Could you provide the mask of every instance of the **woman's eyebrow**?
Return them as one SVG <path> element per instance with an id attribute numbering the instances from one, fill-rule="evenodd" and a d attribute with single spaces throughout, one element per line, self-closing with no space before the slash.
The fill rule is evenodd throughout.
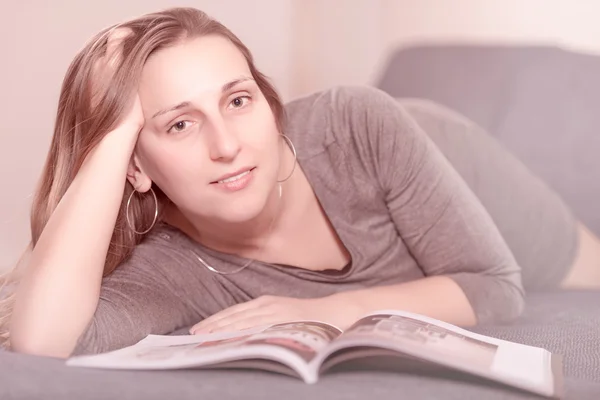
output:
<path id="1" fill-rule="evenodd" d="M 222 86 L 221 92 L 223 93 L 228 91 L 237 85 L 243 82 L 251 80 L 255 80 L 253 78 L 244 76 L 239 78 L 238 78 L 226 83 Z"/>
<path id="2" fill-rule="evenodd" d="M 224 84 L 221 89 L 222 93 L 229 91 L 237 85 L 241 83 L 249 80 L 253 80 L 253 78 L 243 76 L 245 77 L 238 78 Z M 190 101 L 185 101 L 172 107 L 159 111 L 152 116 L 152 119 L 170 112 L 186 107 L 190 105 Z"/>
<path id="3" fill-rule="evenodd" d="M 170 108 L 159 111 L 152 116 L 152 119 L 170 112 L 186 107 L 190 105 L 190 102 L 186 101 L 181 103 L 180 103 Z"/>

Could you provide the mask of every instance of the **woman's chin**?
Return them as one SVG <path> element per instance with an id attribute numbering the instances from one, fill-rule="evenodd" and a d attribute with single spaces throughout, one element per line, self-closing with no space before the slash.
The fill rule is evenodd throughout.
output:
<path id="1" fill-rule="evenodd" d="M 217 219 L 221 220 L 227 224 L 244 224 L 252 221 L 259 217 L 263 209 L 260 204 L 247 202 L 244 204 L 240 201 L 239 203 L 228 207 L 224 205 L 222 209 L 216 212 Z"/>

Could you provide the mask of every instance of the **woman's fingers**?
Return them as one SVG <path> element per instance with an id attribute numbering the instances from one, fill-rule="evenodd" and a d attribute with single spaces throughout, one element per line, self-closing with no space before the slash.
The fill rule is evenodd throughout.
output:
<path id="1" fill-rule="evenodd" d="M 269 314 L 267 310 L 259 308 L 249 309 L 243 310 L 223 316 L 222 317 L 210 320 L 207 319 L 200 322 L 190 329 L 190 333 L 195 334 L 207 333 L 219 331 L 224 331 L 223 327 L 231 326 L 236 323 L 250 318 L 256 318 L 263 317 Z"/>
<path id="2" fill-rule="evenodd" d="M 190 332 L 201 331 L 205 332 L 207 327 L 216 322 L 232 316 L 239 313 L 243 313 L 248 312 L 261 306 L 257 298 L 250 301 L 238 304 L 227 308 L 221 311 L 216 313 L 205 319 L 201 321 L 190 329 Z"/>
<path id="3" fill-rule="evenodd" d="M 104 60 L 105 66 L 111 69 L 111 70 L 117 67 L 122 57 L 122 48 L 123 40 L 129 36 L 133 31 L 129 28 L 121 28 L 116 28 L 112 31 L 110 33 L 107 39 L 106 49 L 105 54 Z"/>
<path id="4" fill-rule="evenodd" d="M 266 313 L 264 314 L 250 315 L 246 315 L 239 319 L 229 319 L 214 327 L 210 332 L 221 332 L 236 331 L 254 328 L 260 326 L 265 325 L 269 325 L 281 322 L 275 314 Z"/>

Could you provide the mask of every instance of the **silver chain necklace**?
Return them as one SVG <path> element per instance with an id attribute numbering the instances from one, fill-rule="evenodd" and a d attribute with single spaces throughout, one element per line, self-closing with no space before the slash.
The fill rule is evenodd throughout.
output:
<path id="1" fill-rule="evenodd" d="M 233 271 L 227 272 L 220 271 L 216 269 L 210 265 L 197 254 L 193 251 L 191 251 L 200 262 L 210 271 L 217 274 L 222 275 L 230 275 L 238 273 L 250 266 L 254 260 L 252 259 L 248 260 L 244 265 Z M 282 187 L 281 183 L 278 183 L 278 191 L 279 195 L 278 200 L 278 209 L 270 223 L 268 232 L 271 233 L 272 228 L 275 220 L 279 212 L 281 205 L 282 191 Z"/>

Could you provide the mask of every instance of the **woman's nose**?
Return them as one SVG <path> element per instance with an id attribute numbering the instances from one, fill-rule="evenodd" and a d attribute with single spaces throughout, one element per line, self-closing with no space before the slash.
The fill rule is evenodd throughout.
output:
<path id="1" fill-rule="evenodd" d="M 225 161 L 234 159 L 241 150 L 241 146 L 236 132 L 228 127 L 223 121 L 219 121 L 213 124 L 213 128 L 209 139 L 210 145 L 209 152 L 211 159 L 215 161 L 220 160 Z"/>

